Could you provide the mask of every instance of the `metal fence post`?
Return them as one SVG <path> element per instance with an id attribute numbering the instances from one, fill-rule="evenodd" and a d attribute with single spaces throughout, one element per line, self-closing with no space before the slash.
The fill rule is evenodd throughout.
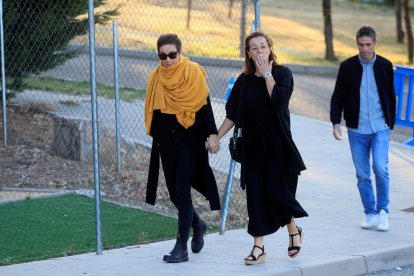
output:
<path id="1" fill-rule="evenodd" d="M 119 71 L 118 64 L 119 66 L 118 57 L 118 25 L 116 19 L 113 22 L 113 36 L 114 58 L 114 76 L 115 98 L 115 104 L 116 136 L 116 141 L 117 163 L 117 171 L 119 175 L 122 173 L 121 147 L 120 142 L 120 131 L 121 125 L 120 110 L 120 106 L 119 83 Z"/>
<path id="2" fill-rule="evenodd" d="M 260 18 L 260 0 L 254 0 L 255 18 L 253 22 L 252 31 L 252 32 L 261 29 Z"/>
<path id="3" fill-rule="evenodd" d="M 240 47 L 239 45 L 240 51 L 240 57 L 244 57 L 244 42 L 246 35 L 246 22 L 247 4 L 247 0 L 242 0 L 241 18 L 240 27 Z"/>
<path id="4" fill-rule="evenodd" d="M 257 30 L 261 29 L 260 10 L 260 0 L 255 0 L 255 30 Z"/>
<path id="5" fill-rule="evenodd" d="M 91 93 L 92 121 L 93 149 L 94 176 L 95 196 L 95 210 L 96 232 L 96 253 L 101 256 L 102 252 L 102 238 L 101 215 L 101 209 L 100 205 L 101 201 L 100 188 L 100 182 L 99 155 L 98 125 L 97 120 L 97 97 L 96 93 L 95 58 L 95 40 L 94 7 L 94 0 L 88 0 L 88 10 L 89 32 L 89 40 L 90 62 L 90 71 Z"/>
<path id="6" fill-rule="evenodd" d="M 234 176 L 235 164 L 236 162 L 232 159 L 231 158 L 230 165 L 230 166 L 227 179 L 225 188 L 222 200 L 222 208 L 220 225 L 220 229 L 219 233 L 220 235 L 224 234 L 225 230 L 225 226 L 227 218 L 228 211 L 232 184 Z M 227 101 L 229 97 L 235 81 L 234 77 L 232 76 L 229 80 L 227 89 L 225 97 L 226 102 Z"/>
<path id="7" fill-rule="evenodd" d="M 6 147 L 8 146 L 7 133 L 7 116 L 6 95 L 6 86 L 5 73 L 4 40 L 3 19 L 3 2 L 4 1 L 0 0 L 0 31 L 1 53 L 1 70 L 2 92 L 2 107 L 3 113 L 2 111 L 3 122 L 4 146 Z"/>
<path id="8" fill-rule="evenodd" d="M 225 228 L 228 212 L 230 197 L 233 179 L 234 177 L 234 173 L 236 162 L 232 159 L 231 159 L 229 171 L 226 184 L 225 191 L 222 202 L 222 211 L 221 216 L 220 229 L 219 234 L 222 235 L 225 233 Z"/>

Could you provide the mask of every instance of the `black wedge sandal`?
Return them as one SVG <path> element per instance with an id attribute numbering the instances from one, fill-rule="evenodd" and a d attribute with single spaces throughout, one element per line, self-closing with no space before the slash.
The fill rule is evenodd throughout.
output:
<path id="1" fill-rule="evenodd" d="M 262 247 L 255 245 L 254 244 L 252 251 L 251 249 L 251 254 L 244 259 L 246 265 L 253 265 L 260 264 L 265 262 L 266 253 L 264 251 L 264 246 Z M 261 249 L 262 253 L 256 257 L 253 253 L 253 252 L 255 248 Z"/>
<path id="2" fill-rule="evenodd" d="M 293 246 L 294 242 L 293 237 L 299 235 L 300 239 L 300 243 L 302 246 L 303 237 L 303 232 L 301 227 L 296 226 L 296 227 L 298 231 L 296 234 L 289 234 L 289 235 L 291 242 L 292 246 L 289 246 L 288 248 L 288 252 L 294 250 L 296 250 L 296 252 L 292 254 L 287 253 L 290 258 L 294 258 L 300 253 L 301 247 L 301 246 Z"/>

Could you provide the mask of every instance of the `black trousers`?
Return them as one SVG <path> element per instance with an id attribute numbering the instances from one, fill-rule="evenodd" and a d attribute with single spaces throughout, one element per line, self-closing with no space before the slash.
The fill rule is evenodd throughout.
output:
<path id="1" fill-rule="evenodd" d="M 196 151 L 191 145 L 184 130 L 178 129 L 171 132 L 171 134 L 164 137 L 160 141 L 160 150 L 164 173 L 166 179 L 171 201 L 173 202 L 178 211 L 178 236 L 181 240 L 186 241 L 189 239 L 189 234 L 191 226 L 194 228 L 199 225 L 200 219 L 193 207 L 191 195 L 191 187 L 196 178 L 197 168 L 200 163 Z M 170 184 L 174 182 L 174 186 Z"/>

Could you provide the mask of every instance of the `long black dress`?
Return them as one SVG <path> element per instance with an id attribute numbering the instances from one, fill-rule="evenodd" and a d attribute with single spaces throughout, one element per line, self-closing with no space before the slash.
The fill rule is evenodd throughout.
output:
<path id="1" fill-rule="evenodd" d="M 281 66 L 273 67 L 272 74 L 276 82 L 271 98 L 269 96 L 264 78 L 253 75 L 241 74 L 235 84 L 226 106 L 227 118 L 236 122 L 237 118 L 238 101 L 243 100 L 242 125 L 245 149 L 243 159 L 241 163 L 242 171 L 241 183 L 242 188 L 246 187 L 247 195 L 247 205 L 249 218 L 248 233 L 254 237 L 267 235 L 273 233 L 290 222 L 292 217 L 303 217 L 308 215 L 295 198 L 298 176 L 302 170 L 306 169 L 299 152 L 293 142 L 290 130 L 290 116 L 288 106 L 289 100 L 293 90 L 293 79 L 291 71 L 287 67 Z"/>

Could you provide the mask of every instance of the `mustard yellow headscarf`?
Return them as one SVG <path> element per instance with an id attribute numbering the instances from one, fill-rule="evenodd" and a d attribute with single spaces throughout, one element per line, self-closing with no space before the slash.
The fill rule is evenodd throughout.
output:
<path id="1" fill-rule="evenodd" d="M 205 78 L 207 74 L 199 64 L 192 62 L 186 57 L 180 56 L 179 62 L 170 67 L 165 67 L 160 64 L 151 74 L 148 79 L 147 84 L 145 104 L 145 124 L 147 134 L 150 134 L 151 124 L 154 110 L 159 110 L 163 113 L 168 114 L 175 114 L 178 121 L 183 127 L 187 128 L 193 125 L 195 121 L 195 114 L 203 106 L 207 104 L 208 88 Z"/>

